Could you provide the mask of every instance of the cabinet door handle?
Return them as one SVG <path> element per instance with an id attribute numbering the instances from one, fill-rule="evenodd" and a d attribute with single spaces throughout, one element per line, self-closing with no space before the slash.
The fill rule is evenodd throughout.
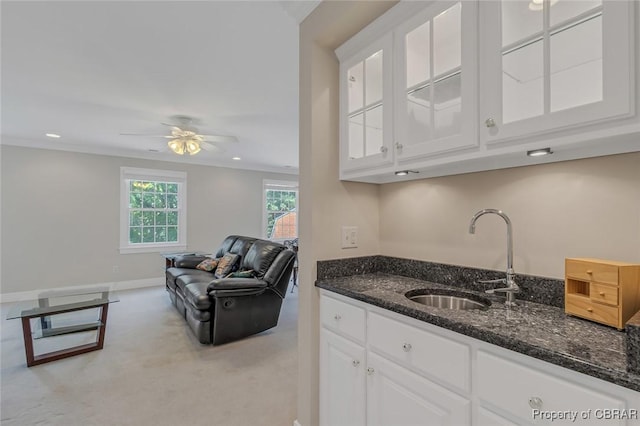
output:
<path id="1" fill-rule="evenodd" d="M 489 118 L 485 120 L 485 124 L 487 128 L 491 128 L 496 126 L 496 123 L 494 119 L 493 118 Z"/>
<path id="2" fill-rule="evenodd" d="M 409 343 L 405 343 L 404 345 L 403 343 L 403 349 L 406 353 L 407 352 L 411 351 L 412 347 L 413 346 Z"/>
<path id="3" fill-rule="evenodd" d="M 600 292 L 599 293 L 600 296 L 605 296 L 605 292 L 602 291 Z"/>
<path id="4" fill-rule="evenodd" d="M 386 154 L 388 152 L 388 148 L 385 146 L 381 146 L 380 148 L 380 152 L 384 154 Z"/>
<path id="5" fill-rule="evenodd" d="M 360 361 L 358 360 L 354 360 L 353 359 L 352 364 L 354 367 L 358 367 L 358 366 L 360 363 Z"/>
<path id="6" fill-rule="evenodd" d="M 369 367 L 368 369 L 367 367 L 367 374 L 369 375 L 373 375 L 375 371 L 373 368 Z"/>
<path id="7" fill-rule="evenodd" d="M 403 146 L 401 143 L 396 142 L 395 144 L 396 148 L 398 151 L 401 150 L 402 150 Z"/>
<path id="8" fill-rule="evenodd" d="M 529 404 L 532 409 L 538 409 L 542 408 L 543 402 L 541 398 L 537 397 L 531 397 L 529 400 Z"/>
<path id="9" fill-rule="evenodd" d="M 588 312 L 593 312 L 593 309 L 590 307 L 586 309 Z"/>
<path id="10" fill-rule="evenodd" d="M 586 270 L 586 273 L 590 275 L 594 273 L 593 272 L 592 270 Z"/>
<path id="11" fill-rule="evenodd" d="M 341 319 L 341 316 L 339 314 L 335 314 L 334 319 L 337 321 Z"/>

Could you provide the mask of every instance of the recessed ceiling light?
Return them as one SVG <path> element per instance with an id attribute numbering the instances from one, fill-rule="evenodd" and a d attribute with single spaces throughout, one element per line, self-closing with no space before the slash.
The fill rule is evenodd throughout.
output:
<path id="1" fill-rule="evenodd" d="M 408 170 L 403 170 L 401 171 L 396 171 L 395 174 L 397 176 L 405 176 L 411 173 L 419 173 L 418 171 Z"/>
<path id="2" fill-rule="evenodd" d="M 527 156 L 531 156 L 533 157 L 538 156 L 542 156 L 552 154 L 551 148 L 542 148 L 544 149 L 539 149 L 527 151 Z"/>
<path id="3" fill-rule="evenodd" d="M 52 138 L 61 138 L 61 136 L 57 134 L 51 133 L 46 133 L 46 136 Z"/>
<path id="4" fill-rule="evenodd" d="M 241 160 L 241 158 L 236 156 L 231 158 L 233 159 L 231 160 L 235 160 L 237 161 Z"/>

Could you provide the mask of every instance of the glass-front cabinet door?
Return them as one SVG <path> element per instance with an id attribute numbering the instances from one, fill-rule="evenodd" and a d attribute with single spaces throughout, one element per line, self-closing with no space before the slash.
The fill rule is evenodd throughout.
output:
<path id="1" fill-rule="evenodd" d="M 393 163 L 393 156 L 390 150 L 392 139 L 392 117 L 391 42 L 392 38 L 390 34 L 360 52 L 348 60 L 341 62 L 340 69 L 341 101 L 340 99 L 341 139 L 341 170 L 355 170 L 369 168 Z"/>
<path id="2" fill-rule="evenodd" d="M 633 113 L 634 96 L 631 91 L 633 75 L 632 39 L 633 1 L 590 0 L 505 0 L 480 2 L 480 101 L 481 141 L 489 143 L 533 135 L 603 120 L 627 116 Z"/>
<path id="3" fill-rule="evenodd" d="M 414 16 L 398 27 L 395 33 L 395 60 L 396 68 L 394 72 L 396 128 L 394 147 L 398 161 L 454 151 L 478 146 L 476 121 L 477 106 L 477 3 L 473 1 L 458 2 L 437 2 Z"/>

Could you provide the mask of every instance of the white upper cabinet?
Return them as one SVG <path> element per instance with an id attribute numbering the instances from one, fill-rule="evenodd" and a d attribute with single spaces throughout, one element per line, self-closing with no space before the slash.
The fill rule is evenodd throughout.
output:
<path id="1" fill-rule="evenodd" d="M 340 156 L 341 168 L 355 170 L 380 166 L 393 163 L 393 158 L 389 151 L 392 143 L 392 80 L 391 76 L 392 58 L 391 48 L 392 39 L 390 34 L 368 46 L 340 64 L 340 86 L 341 90 L 340 109 L 341 149 Z"/>
<path id="2" fill-rule="evenodd" d="M 481 140 L 488 143 L 532 136 L 600 121 L 628 116 L 634 112 L 632 45 L 633 2 L 592 0 L 509 0 L 480 2 L 479 9 L 481 26 L 480 37 L 480 58 Z"/>
<path id="3" fill-rule="evenodd" d="M 518 0 L 410 1 L 401 1 L 336 50 L 340 65 L 340 179 L 382 183 L 631 152 L 640 150 L 640 117 L 636 112 L 636 104 L 640 102 L 638 66 L 640 5 L 637 0 Z M 533 159 L 527 156 L 527 152 L 547 147 L 554 155 Z M 409 176 L 399 177 L 393 173 L 402 171 Z"/>
<path id="4" fill-rule="evenodd" d="M 395 148 L 398 162 L 461 149 L 477 147 L 477 59 L 477 4 L 473 2 L 457 2 L 441 1 L 420 12 L 396 28 L 394 49 L 395 59 L 394 81 L 395 111 Z"/>

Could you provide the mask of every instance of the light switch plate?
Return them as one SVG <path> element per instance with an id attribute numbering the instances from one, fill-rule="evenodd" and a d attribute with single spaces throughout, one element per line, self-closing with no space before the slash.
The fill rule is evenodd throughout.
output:
<path id="1" fill-rule="evenodd" d="M 344 248 L 357 248 L 358 238 L 358 227 L 354 226 L 342 226 L 342 230 L 341 247 Z"/>

